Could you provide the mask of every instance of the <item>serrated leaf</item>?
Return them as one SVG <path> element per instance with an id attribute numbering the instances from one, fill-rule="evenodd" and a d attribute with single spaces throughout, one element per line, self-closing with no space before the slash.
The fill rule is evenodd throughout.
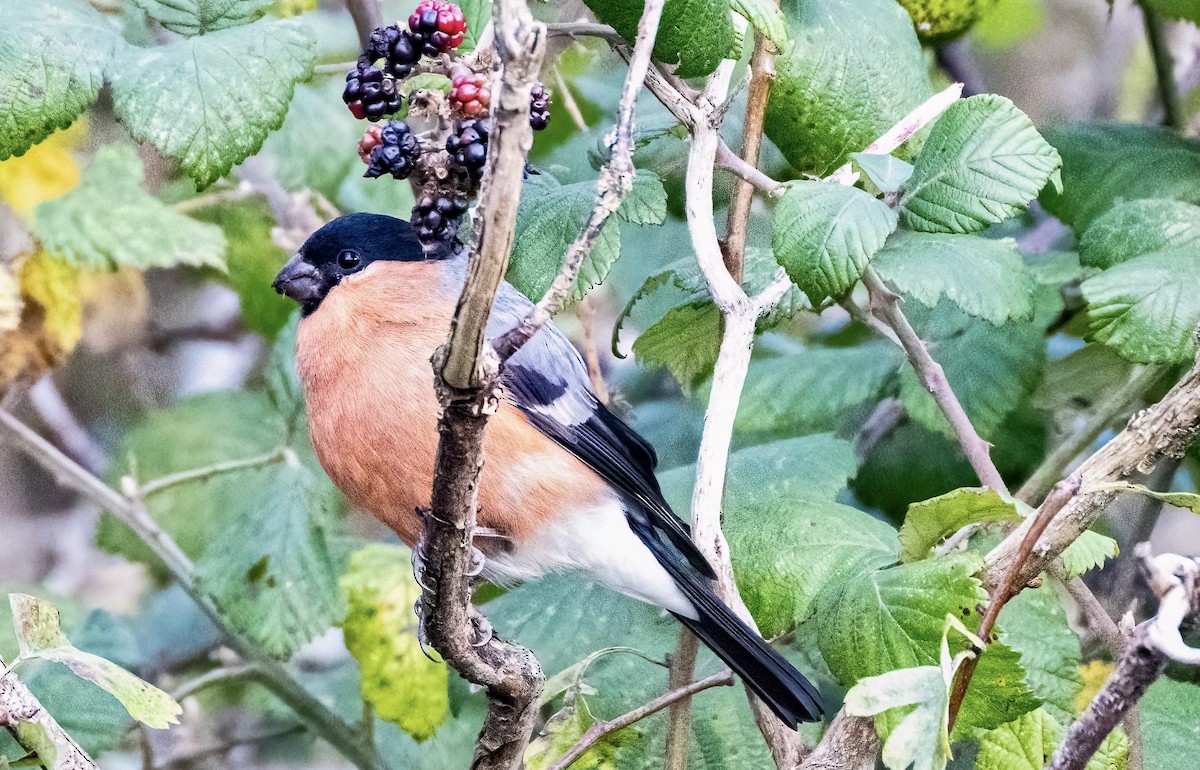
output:
<path id="1" fill-rule="evenodd" d="M 900 548 L 899 556 L 902 561 L 909 562 L 926 558 L 932 548 L 946 538 L 968 524 L 1021 520 L 1014 503 L 1004 500 L 996 491 L 986 488 L 960 488 L 937 497 L 910 505 L 899 532 Z"/>
<path id="2" fill-rule="evenodd" d="M 1116 557 L 1120 551 L 1117 542 L 1113 539 L 1090 530 L 1086 530 L 1062 552 L 1061 556 L 1065 571 L 1069 577 L 1080 576 L 1094 568 L 1101 567 L 1107 559 Z"/>
<path id="3" fill-rule="evenodd" d="M 464 15 L 467 25 L 464 35 L 463 42 L 457 50 L 462 53 L 474 51 L 477 45 L 478 37 L 492 19 L 492 0 L 462 0 L 458 4 Z"/>
<path id="4" fill-rule="evenodd" d="M 1086 301 L 1090 337 L 1108 346 L 1128 360 L 1139 363 L 1178 363 L 1192 360 L 1196 351 L 1195 331 L 1200 321 L 1200 295 L 1190 289 L 1200 283 L 1200 261 L 1196 260 L 1193 247 L 1172 247 L 1139 256 L 1110 268 L 1083 282 L 1081 290 Z"/>
<path id="5" fill-rule="evenodd" d="M 977 554 L 965 553 L 882 569 L 860 575 L 853 580 L 830 581 L 818 597 L 816 611 L 821 620 L 817 629 L 818 646 L 835 679 L 841 684 L 850 685 L 864 678 L 936 663 L 947 614 L 959 618 L 975 614 L 975 607 L 987 597 L 973 575 L 982 567 L 982 559 Z M 884 734 L 898 725 L 897 715 L 884 716 Z"/>
<path id="6" fill-rule="evenodd" d="M 999 639 L 1020 654 L 1020 663 L 1030 690 L 1044 702 L 1044 708 L 1064 725 L 1074 717 L 1073 703 L 1083 685 L 1078 670 L 1080 660 L 1080 641 L 1073 630 L 1058 598 L 1050 585 L 1022 591 L 1005 605 L 998 619 Z"/>
<path id="7" fill-rule="evenodd" d="M 720 312 L 712 302 L 694 302 L 670 309 L 663 318 L 638 336 L 633 345 L 633 353 L 641 366 L 666 368 L 687 392 L 692 390 L 711 374 L 719 353 L 720 339 Z"/>
<path id="8" fill-rule="evenodd" d="M 1200 205 L 1200 142 L 1182 137 L 1176 131 L 1156 126 L 1099 122 L 1080 122 L 1048 127 L 1042 132 L 1063 158 L 1063 187 L 1061 193 L 1047 187 L 1040 199 L 1046 209 L 1081 234 L 1087 230 L 1093 221 L 1116 203 L 1147 198 L 1172 199 Z"/>
<path id="9" fill-rule="evenodd" d="M 137 140 L 153 144 L 167 156 L 177 159 L 199 188 L 207 187 L 251 154 L 259 150 L 269 132 L 281 126 L 296 83 L 311 76 L 316 44 L 307 25 L 299 19 L 265 20 L 245 26 L 226 29 L 151 49 L 132 49 L 118 56 L 109 70 L 115 113 Z"/>
<path id="10" fill-rule="evenodd" d="M 784 634 L 808 618 L 823 587 L 831 581 L 855 580 L 860 574 L 894 563 L 896 556 L 895 531 L 887 524 L 849 506 L 803 494 L 784 497 L 744 499 L 727 495 L 725 528 L 740 594 L 765 637 L 769 638 Z"/>
<path id="11" fill-rule="evenodd" d="M 1013 240 L 1001 240 L 970 236 L 900 231 L 894 235 L 876 256 L 874 263 L 879 275 L 901 292 L 932 308 L 943 298 L 949 299 L 965 312 L 998 325 L 1012 319 L 1029 319 L 1032 314 L 1033 283 Z"/>
<path id="12" fill-rule="evenodd" d="M 787 22 L 778 4 L 770 0 L 731 0 L 730 4 L 733 10 L 745 18 L 761 35 L 769 40 L 777 51 L 783 51 L 788 41 Z"/>
<path id="13" fill-rule="evenodd" d="M 205 468 L 235 460 L 245 461 L 230 470 L 212 472 L 194 480 L 169 486 L 147 497 L 149 512 L 195 562 L 198 580 L 220 606 L 233 627 L 257 641 L 270 653 L 284 658 L 342 616 L 344 605 L 337 582 L 346 557 L 340 540 L 342 500 L 317 463 L 302 424 L 297 425 L 293 408 L 275 402 L 265 393 L 232 391 L 206 394 L 182 401 L 170 410 L 155 413 L 128 435 L 119 456 L 131 458 L 127 471 L 143 482 L 166 475 Z M 96 537 L 103 548 L 152 565 L 157 563 L 123 525 L 106 515 Z"/>
<path id="14" fill-rule="evenodd" d="M 595 183 L 589 180 L 561 186 L 551 179 L 536 183 L 529 183 L 524 186 L 518 214 L 513 252 L 505 278 L 528 297 L 536 301 L 544 295 L 561 268 L 563 256 L 587 221 L 595 202 Z M 633 188 L 614 216 L 607 221 L 580 269 L 577 286 L 570 296 L 572 301 L 582 298 L 590 288 L 601 283 L 620 254 L 620 221 L 636 224 L 661 224 L 666 215 L 666 194 L 657 176 L 650 172 L 637 172 Z"/>
<path id="15" fill-rule="evenodd" d="M 899 203 L 901 223 L 907 228 L 924 232 L 972 233 L 1002 221 L 1025 208 L 1049 181 L 1061 189 L 1059 173 L 1062 161 L 1055 149 L 1043 139 L 1028 117 L 1004 97 L 988 93 L 958 101 L 939 117 L 914 165 L 913 174 L 905 185 Z"/>
<path id="16" fill-rule="evenodd" d="M 348 570 L 339 581 L 346 595 L 348 610 L 342 625 L 347 647 L 360 665 L 362 699 L 372 704 L 378 717 L 396 725 L 419 741 L 427 740 L 447 718 L 449 711 L 448 668 L 425 657 L 417 637 L 412 607 L 422 593 L 413 578 L 409 549 L 380 543 L 366 546 L 351 556 Z"/>
<path id="17" fill-rule="evenodd" d="M 982 652 L 968 691 L 962 703 L 959 715 L 951 734 L 953 740 L 966 739 L 982 731 L 996 728 L 1009 721 L 1040 707 L 1044 702 L 1031 691 L 1020 654 L 1001 641 L 992 641 Z"/>
<path id="18" fill-rule="evenodd" d="M 265 9 L 271 6 L 274 0 L 135 0 L 136 4 L 152 18 L 173 32 L 189 36 L 202 34 L 249 23 L 259 18 Z"/>
<path id="19" fill-rule="evenodd" d="M 27 222 L 38 204 L 63 195 L 79 183 L 81 172 L 74 153 L 86 133 L 87 121 L 80 121 L 67 130 L 58 132 L 31 148 L 20 157 L 13 157 L 0 163 L 0 198 Z"/>
<path id="20" fill-rule="evenodd" d="M 33 232 L 47 250 L 83 267 L 107 269 L 122 265 L 144 268 L 180 265 L 211 266 L 223 270 L 226 241 L 219 228 L 187 217 L 145 191 L 141 163 L 133 149 L 123 144 L 110 144 L 99 149 L 86 169 L 79 186 L 61 197 L 39 205 L 34 213 Z"/>
<path id="21" fill-rule="evenodd" d="M 913 303 L 906 306 L 906 312 L 918 333 L 927 343 L 932 356 L 944 369 L 949 382 L 975 427 L 985 437 L 989 437 L 1035 385 L 1045 353 L 1041 317 L 1029 322 L 1011 322 L 1000 328 L 982 320 L 970 318 L 945 300 L 931 311 Z M 911 367 L 904 367 L 900 374 L 900 395 L 913 421 L 952 437 L 949 424 L 934 400 L 916 376 Z"/>
<path id="22" fill-rule="evenodd" d="M 115 697 L 133 718 L 153 728 L 164 729 L 177 722 L 182 709 L 169 695 L 105 659 L 75 648 L 61 631 L 58 610 L 49 603 L 24 594 L 9 594 L 9 600 L 12 611 L 14 628 L 23 658 L 38 658 L 63 664 L 77 676 L 91 682 Z"/>
<path id="23" fill-rule="evenodd" d="M 773 230 L 772 244 L 775 255 L 790 277 L 806 294 L 814 305 L 819 305 L 827 297 L 840 298 L 857 282 L 872 256 L 880 249 L 897 224 L 897 214 L 881 201 L 856 188 L 826 182 L 798 181 L 790 184 L 777 204 Z"/>
<path id="24" fill-rule="evenodd" d="M 1063 734 L 1063 729 L 1049 712 L 1041 707 L 987 733 L 982 739 L 976 761 L 976 770 L 1044 770 Z"/>
<path id="25" fill-rule="evenodd" d="M 548 719 L 539 734 L 530 741 L 524 756 L 524 764 L 527 770 L 548 770 L 570 750 L 573 746 L 595 722 L 583 696 L 577 696 L 568 700 L 561 709 Z M 635 727 L 609 732 L 598 740 L 571 765 L 582 770 L 617 770 L 616 757 L 618 749 L 636 742 L 641 739 L 641 733 Z"/>
<path id="26" fill-rule="evenodd" d="M 1160 492 L 1139 484 L 1134 484 L 1123 482 L 1116 482 L 1103 485 L 1105 489 L 1140 494 L 1195 513 L 1200 513 L 1200 495 L 1195 493 L 1177 492 Z"/>
<path id="27" fill-rule="evenodd" d="M 792 35 L 784 52 L 776 58 L 776 78 L 771 87 L 764 130 L 794 167 L 823 176 L 844 163 L 848 153 L 865 148 L 932 94 L 927 68 L 908 13 L 890 0 L 794 0 L 783 5 Z"/>
<path id="28" fill-rule="evenodd" d="M 1157 769 L 1184 768 L 1195 763 L 1197 743 L 1200 739 L 1200 685 L 1177 681 L 1161 675 L 1149 688 L 1139 704 L 1143 733 L 1145 760 L 1145 767 Z"/>
<path id="29" fill-rule="evenodd" d="M 912 175 L 913 165 L 890 154 L 884 154 L 860 152 L 855 152 L 848 154 L 882 193 L 890 193 L 898 191 Z"/>
<path id="30" fill-rule="evenodd" d="M 675 73 L 684 78 L 700 77 L 710 74 L 734 48 L 734 30 L 728 0 L 665 0 L 653 51 L 654 59 L 668 65 L 677 65 Z M 610 25 L 631 45 L 635 41 L 643 7 L 641 0 L 584 0 L 586 4 L 599 20 Z"/>
<path id="31" fill-rule="evenodd" d="M 1079 238 L 1079 253 L 1081 263 L 1087 266 L 1106 269 L 1141 255 L 1171 247 L 1193 245 L 1200 241 L 1200 206 L 1168 199 L 1144 199 L 1119 203 L 1097 218 Z"/>
<path id="32" fill-rule="evenodd" d="M 0 4 L 0 161 L 23 153 L 58 129 L 66 128 L 96 99 L 103 84 L 104 72 L 119 38 L 104 17 L 84 2 L 77 0 L 25 0 Z"/>
<path id="33" fill-rule="evenodd" d="M 878 396 L 888 380 L 903 362 L 903 355 L 895 345 L 883 340 L 870 340 L 850 347 L 824 348 L 814 347 L 791 355 L 751 360 L 735 424 L 737 431 L 747 433 L 798 435 L 816 430 L 830 430 L 836 427 L 837 420 L 855 407 Z"/>

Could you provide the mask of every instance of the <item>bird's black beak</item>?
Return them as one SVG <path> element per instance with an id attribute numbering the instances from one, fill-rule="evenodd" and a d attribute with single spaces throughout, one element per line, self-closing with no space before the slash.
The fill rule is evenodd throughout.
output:
<path id="1" fill-rule="evenodd" d="M 321 298 L 322 277 L 316 267 L 302 259 L 300 254 L 296 254 L 286 263 L 276 277 L 272 285 L 277 292 L 286 295 L 304 306 L 308 306 L 318 302 Z"/>

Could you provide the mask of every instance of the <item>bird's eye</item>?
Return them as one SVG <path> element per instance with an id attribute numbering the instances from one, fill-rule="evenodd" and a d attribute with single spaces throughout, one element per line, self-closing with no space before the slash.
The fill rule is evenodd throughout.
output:
<path id="1" fill-rule="evenodd" d="M 352 250 L 342 250 L 337 257 L 337 265 L 344 270 L 352 270 L 358 268 L 361 262 L 361 258 L 359 254 Z"/>

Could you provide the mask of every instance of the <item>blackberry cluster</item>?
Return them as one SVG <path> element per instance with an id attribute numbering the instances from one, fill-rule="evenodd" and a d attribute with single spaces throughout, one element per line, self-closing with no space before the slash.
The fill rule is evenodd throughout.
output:
<path id="1" fill-rule="evenodd" d="M 482 176 L 487 156 L 487 146 L 489 134 L 489 123 L 482 120 L 473 119 L 462 121 L 457 134 L 453 134 L 446 140 L 446 150 L 450 156 L 452 163 L 468 173 L 472 180 L 478 181 Z"/>
<path id="2" fill-rule="evenodd" d="M 412 71 L 413 67 L 421 58 L 420 48 L 414 41 L 410 32 L 397 25 L 384 26 L 373 31 L 368 44 L 366 55 L 371 62 L 382 60 L 384 71 L 397 79 L 405 79 Z"/>
<path id="3" fill-rule="evenodd" d="M 486 117 L 490 106 L 490 93 L 485 76 L 478 74 L 466 74 L 453 77 L 450 93 L 450 103 L 451 111 L 468 119 Z"/>
<path id="4" fill-rule="evenodd" d="M 421 154 L 419 143 L 407 123 L 400 121 L 390 121 L 377 132 L 369 130 L 360 141 L 359 154 L 369 166 L 364 176 L 374 178 L 390 173 L 395 179 L 405 179 L 411 175 Z"/>
<path id="5" fill-rule="evenodd" d="M 533 130 L 538 131 L 545 129 L 548 125 L 550 118 L 550 113 L 549 109 L 551 101 L 550 94 L 541 82 L 536 82 L 531 92 L 531 100 L 530 123 Z"/>
<path id="6" fill-rule="evenodd" d="M 411 224 L 415 227 L 419 241 L 426 244 L 448 243 L 455 239 L 461 219 L 468 209 L 468 201 L 463 197 L 423 196 L 412 210 Z"/>
<path id="7" fill-rule="evenodd" d="M 365 118 L 374 122 L 385 116 L 399 112 L 403 103 L 403 97 L 399 91 L 396 79 L 362 57 L 355 69 L 348 73 L 343 98 L 352 113 L 359 119 Z"/>
<path id="8" fill-rule="evenodd" d="M 432 58 L 457 48 L 463 41 L 468 24 L 459 6 L 445 0 L 423 0 L 409 17 L 408 23 L 414 45 L 418 51 Z"/>

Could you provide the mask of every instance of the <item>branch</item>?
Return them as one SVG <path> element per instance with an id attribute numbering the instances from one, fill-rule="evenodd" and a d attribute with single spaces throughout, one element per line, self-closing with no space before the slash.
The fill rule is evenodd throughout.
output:
<path id="1" fill-rule="evenodd" d="M 669 692 L 612 720 L 600 720 L 593 723 L 567 753 L 552 765 L 548 770 L 564 770 L 580 758 L 596 743 L 608 734 L 631 725 L 680 701 L 712 687 L 733 685 L 733 677 L 729 668 Z"/>
<path id="2" fill-rule="evenodd" d="M 8 673 L 0 677 L 0 726 L 4 727 L 18 744 L 32 756 L 36 756 L 40 766 L 60 770 L 96 770 L 98 766 L 94 761 L 58 723 L 33 694 L 14 674 Z M 31 734 L 44 729 L 57 755 L 52 759 L 39 754 L 43 736 Z M 0 658 L 0 671 L 5 669 L 4 661 Z"/>
<path id="3" fill-rule="evenodd" d="M 1137 4 L 1142 10 L 1148 43 L 1152 54 L 1160 100 L 1163 111 L 1163 125 L 1181 132 L 1187 124 L 1181 108 L 1179 93 L 1174 74 L 1174 61 L 1164 31 L 1163 19 L 1159 12 L 1144 0 L 1138 0 Z"/>
<path id="4" fill-rule="evenodd" d="M 261 682 L 295 712 L 311 731 L 320 736 L 361 770 L 378 770 L 384 766 L 374 747 L 363 743 L 357 731 L 312 695 L 292 677 L 284 666 L 261 650 L 258 645 L 241 635 L 225 618 L 211 597 L 198 585 L 191 561 L 168 534 L 162 530 L 146 510 L 140 498 L 116 491 L 78 464 L 7 412 L 0 411 L 0 426 L 9 431 L 14 443 L 55 477 L 59 483 L 72 488 L 128 525 L 203 612 L 228 639 L 231 646 L 245 662 L 257 667 Z M 136 484 L 130 478 L 125 485 L 128 491 L 137 492 Z"/>
<path id="5" fill-rule="evenodd" d="M 432 645 L 463 677 L 487 690 L 488 710 L 476 742 L 472 769 L 509 770 L 519 767 L 533 727 L 543 678 L 539 663 L 528 650 L 492 637 L 486 622 L 471 603 L 473 546 L 484 429 L 499 403 L 497 356 L 484 346 L 486 325 L 511 252 L 526 155 L 533 139 L 529 119 L 530 94 L 544 55 L 547 36 L 543 25 L 533 20 L 523 0 L 500 0 L 495 4 L 494 23 L 496 68 L 492 115 L 494 120 L 477 212 L 466 281 L 450 326 L 448 340 L 433 356 L 434 388 L 443 406 L 431 501 L 417 555 L 423 560 L 421 608 L 423 630 Z"/>
<path id="6" fill-rule="evenodd" d="M 373 30 L 381 25 L 381 13 L 379 0 L 346 0 L 345 4 L 354 22 L 359 39 L 360 47 L 365 49 Z"/>
<path id="7" fill-rule="evenodd" d="M 517 327 L 507 332 L 494 342 L 494 347 L 501 361 L 506 360 L 536 333 L 565 303 L 577 286 L 579 270 L 594 246 L 604 226 L 621 205 L 634 185 L 635 171 L 632 158 L 634 148 L 634 107 L 648 70 L 661 16 L 664 0 L 648 0 L 639 23 L 638 34 L 621 95 L 617 123 L 607 138 L 609 158 L 600 172 L 596 187 L 596 199 L 587 222 L 567 251 L 562 267 L 545 295 Z"/>
<path id="8" fill-rule="evenodd" d="M 863 281 L 870 294 L 871 307 L 897 335 L 919 380 L 935 400 L 947 418 L 966 457 L 982 483 L 1004 496 L 1008 496 L 1007 487 L 990 457 L 990 445 L 979 436 L 952 390 L 941 365 L 932 358 L 927 347 L 917 334 L 899 306 L 899 297 L 887 287 L 872 267 L 868 266 L 863 275 Z"/>
<path id="9" fill-rule="evenodd" d="M 1142 543 L 1134 552 L 1142 561 L 1150 586 L 1161 599 L 1157 615 L 1136 627 L 1128 644 L 1115 669 L 1086 710 L 1072 726 L 1053 757 L 1049 770 L 1082 770 L 1105 738 L 1135 705 L 1171 660 L 1190 665 L 1200 665 L 1200 650 L 1186 645 L 1179 634 L 1182 621 L 1200 613 L 1200 561 L 1171 554 L 1151 557 L 1148 544 Z"/>

